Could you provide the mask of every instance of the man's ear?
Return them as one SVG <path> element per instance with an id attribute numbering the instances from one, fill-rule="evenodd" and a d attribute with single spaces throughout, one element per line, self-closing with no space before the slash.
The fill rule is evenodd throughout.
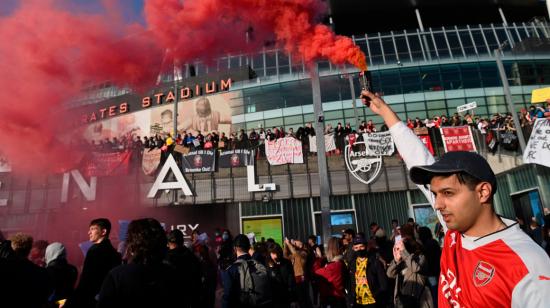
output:
<path id="1" fill-rule="evenodd" d="M 100 229 L 101 231 L 101 236 L 104 237 L 107 235 L 107 229 Z"/>
<path id="2" fill-rule="evenodd" d="M 476 190 L 477 193 L 480 200 L 480 203 L 486 203 L 490 201 L 492 194 L 492 186 L 490 183 L 486 182 L 482 182 L 477 185 Z"/>

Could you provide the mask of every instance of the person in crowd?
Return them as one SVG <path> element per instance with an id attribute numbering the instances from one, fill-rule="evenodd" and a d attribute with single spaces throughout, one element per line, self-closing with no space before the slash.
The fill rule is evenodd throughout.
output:
<path id="1" fill-rule="evenodd" d="M 285 237 L 284 244 L 284 256 L 289 259 L 290 259 L 293 265 L 295 278 L 296 279 L 297 297 L 300 307 L 310 307 L 311 304 L 309 300 L 309 283 L 306 276 L 307 251 L 301 241 L 295 239 L 291 240 Z"/>
<path id="2" fill-rule="evenodd" d="M 372 120 L 368 120 L 366 127 L 366 132 L 369 133 L 373 133 L 377 131 L 375 126 Z"/>
<path id="3" fill-rule="evenodd" d="M 378 259 L 373 251 L 367 250 L 367 240 L 364 236 L 356 235 L 353 240 L 353 247 L 355 255 L 352 261 L 348 264 L 351 284 L 350 285 L 349 301 L 354 308 L 369 307 L 385 307 L 385 296 L 388 286 L 388 280 L 383 265 Z"/>
<path id="4" fill-rule="evenodd" d="M 52 285 L 47 272 L 44 268 L 40 267 L 29 260 L 29 256 L 33 243 L 33 239 L 30 235 L 22 233 L 16 233 L 10 237 L 9 241 L 4 241 L 4 243 L 9 244 L 11 249 L 10 254 L 0 259 L 0 289 L 2 293 L 1 307 L 45 307 L 48 302 L 48 298 L 52 292 Z"/>
<path id="5" fill-rule="evenodd" d="M 221 238 L 222 236 L 222 242 L 219 247 L 218 256 L 218 266 L 220 270 L 224 270 L 234 262 L 233 239 L 229 230 L 225 229 L 222 233 Z"/>
<path id="6" fill-rule="evenodd" d="M 283 308 L 290 307 L 291 302 L 295 299 L 296 282 L 292 263 L 283 256 L 283 251 L 280 245 L 276 243 L 268 245 L 267 250 L 268 254 L 267 263 L 267 268 L 273 295 L 273 308 Z"/>
<path id="7" fill-rule="evenodd" d="M 198 255 L 200 266 L 201 279 L 200 298 L 199 307 L 203 308 L 214 308 L 215 306 L 217 279 L 217 267 L 210 254 L 209 249 L 207 245 L 200 245 Z"/>
<path id="8" fill-rule="evenodd" d="M 344 141 L 345 139 L 345 129 L 340 122 L 338 122 L 336 127 L 334 130 L 334 135 L 336 146 L 339 151 L 343 151 L 345 143 Z"/>
<path id="9" fill-rule="evenodd" d="M 258 147 L 259 143 L 259 141 L 260 135 L 254 130 L 256 129 L 252 129 L 248 137 L 250 144 L 251 147 L 254 148 Z"/>
<path id="10" fill-rule="evenodd" d="M 401 241 L 396 242 L 393 249 L 394 260 L 389 265 L 387 271 L 388 278 L 394 278 L 396 284 L 394 290 L 394 303 L 396 308 L 407 307 L 433 307 L 433 302 L 430 289 L 427 285 L 427 277 L 423 274 L 427 264 L 426 258 L 423 254 L 421 245 L 414 239 L 405 236 Z"/>
<path id="11" fill-rule="evenodd" d="M 425 125 L 420 118 L 416 117 L 414 122 L 413 125 L 414 128 L 418 128 L 425 127 Z"/>
<path id="12" fill-rule="evenodd" d="M 77 278 L 78 272 L 76 267 L 68 263 L 66 250 L 63 244 L 58 242 L 55 242 L 48 245 L 45 251 L 45 258 L 46 268 L 53 286 L 53 292 L 49 299 L 50 307 L 57 307 L 65 302 L 73 293 Z"/>
<path id="13" fill-rule="evenodd" d="M 182 293 L 186 295 L 182 297 L 182 305 L 185 307 L 200 307 L 199 302 L 200 298 L 196 295 L 200 293 L 201 282 L 201 266 L 199 261 L 193 252 L 184 245 L 184 235 L 180 230 L 174 229 L 167 235 L 167 244 L 168 250 L 166 256 L 165 263 L 171 266 L 180 280 Z"/>
<path id="14" fill-rule="evenodd" d="M 343 231 L 342 236 L 342 242 L 343 254 L 344 260 L 348 266 L 352 261 L 354 259 L 353 240 L 354 239 L 356 234 L 355 230 L 351 229 L 348 228 Z"/>
<path id="15" fill-rule="evenodd" d="M 400 235 L 400 228 L 398 220 L 394 218 L 391 222 L 392 233 L 390 237 L 390 239 L 393 243 L 394 242 L 397 235 Z"/>
<path id="16" fill-rule="evenodd" d="M 527 229 L 527 233 L 537 244 L 542 246 L 543 237 L 542 230 L 535 217 L 532 217 L 528 227 L 525 229 Z"/>
<path id="17" fill-rule="evenodd" d="M 346 298 L 345 285 L 348 278 L 348 270 L 341 254 L 340 242 L 338 238 L 334 237 L 329 239 L 325 259 L 319 250 L 316 251 L 316 258 L 313 267 L 314 276 L 318 282 L 318 286 L 319 290 L 321 307 L 326 308 L 346 308 Z"/>
<path id="18" fill-rule="evenodd" d="M 121 264 L 121 256 L 112 245 L 109 239 L 111 228 L 111 224 L 109 220 L 105 218 L 97 218 L 90 222 L 88 233 L 89 239 L 93 244 L 89 249 L 86 254 L 82 271 L 78 285 L 72 297 L 67 302 L 66 307 L 95 307 L 96 303 L 96 297 L 99 292 L 102 283 L 110 270 Z"/>
<path id="19" fill-rule="evenodd" d="M 34 241 L 30 252 L 29 259 L 32 262 L 37 265 L 41 267 L 46 267 L 45 254 L 46 249 L 49 244 L 46 240 L 36 240 L 38 241 Z"/>
<path id="20" fill-rule="evenodd" d="M 385 235 L 385 231 L 375 222 L 373 222 L 369 225 L 369 229 L 371 236 L 371 238 L 374 238 L 377 234 L 380 236 Z"/>
<path id="21" fill-rule="evenodd" d="M 245 149 L 249 147 L 249 143 L 248 136 L 244 130 L 245 129 L 241 129 L 240 131 L 238 144 L 238 148 L 241 149 Z"/>
<path id="22" fill-rule="evenodd" d="M 222 304 L 222 308 L 272 307 L 273 301 L 267 270 L 264 266 L 252 259 L 248 252 L 250 248 L 250 242 L 247 236 L 243 234 L 238 234 L 234 240 L 234 252 L 236 256 L 236 261 L 230 265 L 227 269 L 222 272 L 223 289 Z"/>
<path id="23" fill-rule="evenodd" d="M 446 231 L 440 266 L 441 270 L 438 289 L 439 306 L 450 307 L 454 306 L 483 307 L 488 305 L 497 306 L 541 307 L 550 301 L 550 259 L 546 253 L 523 232 L 515 222 L 498 216 L 494 209 L 493 200 L 497 187 L 496 177 L 487 161 L 478 154 L 470 152 L 450 152 L 445 154 L 436 162 L 419 138 L 404 125 L 390 107 L 379 96 L 364 90 L 361 95 L 363 102 L 375 113 L 381 116 L 390 129 L 391 134 L 398 150 L 410 171 L 411 180 L 416 184 L 440 215 L 440 219 Z"/>
<path id="24" fill-rule="evenodd" d="M 431 230 L 428 227 L 424 226 L 419 228 L 419 239 L 422 245 L 422 251 L 426 258 L 426 267 L 424 273 L 427 278 L 427 282 L 430 289 L 433 301 L 434 306 L 437 307 L 437 287 L 439 278 L 440 268 L 441 249 L 438 242 L 433 238 Z"/>
<path id="25" fill-rule="evenodd" d="M 164 229 L 157 220 L 150 218 L 132 220 L 128 227 L 127 239 L 129 260 L 128 264 L 119 265 L 109 272 L 102 283 L 98 297 L 97 307 L 181 307 L 182 298 L 176 295 L 182 292 L 176 272 L 168 265 L 162 262 L 166 258 L 167 240 Z"/>

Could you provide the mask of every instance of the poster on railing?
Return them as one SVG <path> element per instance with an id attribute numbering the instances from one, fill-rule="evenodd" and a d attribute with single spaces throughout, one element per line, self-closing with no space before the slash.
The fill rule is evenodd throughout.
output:
<path id="1" fill-rule="evenodd" d="M 142 168 L 143 172 L 147 175 L 154 175 L 160 163 L 162 151 L 158 148 L 154 148 L 156 149 L 145 149 L 143 154 L 142 163 Z"/>
<path id="2" fill-rule="evenodd" d="M 371 156 L 392 156 L 395 150 L 393 140 L 389 131 L 384 132 L 379 132 L 373 133 L 363 134 L 363 139 L 365 143 L 366 147 L 366 155 Z"/>
<path id="3" fill-rule="evenodd" d="M 84 166 L 84 174 L 90 177 L 95 176 L 99 177 L 102 176 L 109 176 L 124 175 L 128 174 L 129 168 L 129 163 L 132 151 L 125 151 L 123 152 L 114 152 L 108 153 L 92 152 L 90 157 Z"/>
<path id="4" fill-rule="evenodd" d="M 328 152 L 336 150 L 336 146 L 335 141 L 334 134 L 326 134 L 328 135 L 324 135 L 325 141 L 325 151 Z M 316 136 L 309 136 L 309 146 L 310 152 L 317 152 Z"/>
<path id="5" fill-rule="evenodd" d="M 421 140 L 432 155 L 434 155 L 434 152 L 430 137 L 429 135 L 419 135 L 420 140 Z"/>
<path id="6" fill-rule="evenodd" d="M 529 140 L 523 155 L 523 159 L 524 163 L 534 163 L 545 166 L 550 167 L 550 119 L 537 119 L 535 123 Z"/>
<path id="7" fill-rule="evenodd" d="M 246 149 L 234 149 L 236 150 L 221 151 L 219 157 L 219 168 L 229 168 L 244 167 L 248 165 L 254 165 L 253 157 L 253 151 Z"/>
<path id="8" fill-rule="evenodd" d="M 271 141 L 266 141 L 265 146 L 266 157 L 271 165 L 294 164 L 299 163 L 303 163 L 303 156 L 302 145 L 301 141 L 292 137 L 284 137 L 286 138 L 281 138 Z"/>
<path id="9" fill-rule="evenodd" d="M 445 152 L 462 151 L 477 151 L 470 126 L 459 126 L 455 127 L 441 127 L 440 130 L 443 141 Z"/>
<path id="10" fill-rule="evenodd" d="M 196 151 L 191 151 L 186 154 L 182 154 L 182 164 L 184 173 L 194 173 L 211 172 L 215 172 L 215 151 L 211 150 L 198 150 Z"/>

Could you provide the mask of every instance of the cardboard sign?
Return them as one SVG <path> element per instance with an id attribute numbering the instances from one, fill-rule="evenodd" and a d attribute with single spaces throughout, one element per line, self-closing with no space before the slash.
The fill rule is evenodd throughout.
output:
<path id="1" fill-rule="evenodd" d="M 457 111 L 460 113 L 469 110 L 477 108 L 477 102 L 473 101 L 475 102 L 468 103 L 463 105 L 457 106 Z"/>
<path id="2" fill-rule="evenodd" d="M 284 138 L 280 138 L 276 140 L 270 141 L 266 141 L 265 146 L 266 157 L 271 165 L 280 165 L 290 163 L 292 164 L 297 163 L 303 163 L 303 154 L 302 145 L 301 141 L 292 137 L 286 137 Z"/>
<path id="3" fill-rule="evenodd" d="M 524 163 L 534 163 L 550 167 L 550 119 L 537 119 L 535 123 L 529 140 L 525 150 L 523 156 Z"/>
<path id="4" fill-rule="evenodd" d="M 389 131 L 385 132 L 379 132 L 375 133 L 363 134 L 363 136 L 366 146 L 366 151 L 367 155 L 372 156 L 392 156 L 395 150 L 393 140 Z"/>

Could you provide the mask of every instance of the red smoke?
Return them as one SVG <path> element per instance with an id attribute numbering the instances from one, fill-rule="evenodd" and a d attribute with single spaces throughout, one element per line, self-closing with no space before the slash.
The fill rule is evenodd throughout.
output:
<path id="1" fill-rule="evenodd" d="M 281 47 L 296 60 L 304 59 L 309 65 L 318 59 L 326 58 L 338 65 L 349 62 L 362 70 L 366 69 L 365 56 L 350 38 L 335 35 L 327 26 L 318 23 L 326 9 L 320 0 L 148 0 L 144 9 L 147 26 L 124 24 L 119 10 L 125 8 L 116 0 L 101 0 L 104 10 L 98 13 L 84 13 L 74 10 L 74 2 L 68 10 L 67 0 L 23 0 L 11 14 L 0 18 L 0 52 L 2 72 L 0 80 L 4 93 L 0 111 L 0 142 L 3 153 L 20 172 L 42 172 L 70 168 L 79 156 L 70 154 L 72 149 L 57 141 L 71 138 L 61 125 L 73 118 L 64 112 L 64 104 L 74 102 L 84 84 L 97 84 L 108 80 L 122 86 L 129 85 L 140 91 L 154 84 L 166 51 L 181 62 L 206 61 L 221 55 L 258 51 L 270 41 Z"/>
<path id="2" fill-rule="evenodd" d="M 158 37 L 162 45 L 169 47 L 177 58 L 185 60 L 193 60 L 197 58 L 212 57 L 250 50 L 258 50 L 267 40 L 272 39 L 295 59 L 299 60 L 303 57 L 308 64 L 319 59 L 328 59 L 333 63 L 339 65 L 347 62 L 363 70 L 367 69 L 365 56 L 350 38 L 336 35 L 326 26 L 318 23 L 326 9 L 322 2 L 318 0 L 213 0 L 182 1 L 176 0 L 149 0 L 145 6 L 145 14 L 149 27 Z M 246 31 L 248 31 L 250 40 L 246 40 Z"/>

